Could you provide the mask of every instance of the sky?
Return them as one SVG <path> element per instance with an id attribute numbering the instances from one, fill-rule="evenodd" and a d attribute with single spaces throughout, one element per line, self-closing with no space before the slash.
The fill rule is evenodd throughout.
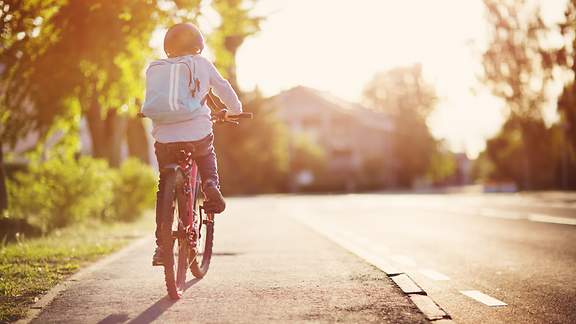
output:
<path id="1" fill-rule="evenodd" d="M 484 148 L 486 139 L 496 134 L 505 119 L 503 104 L 478 83 L 478 76 L 481 70 L 480 54 L 487 41 L 487 30 L 482 0 L 259 0 L 254 11 L 267 17 L 260 33 L 247 39 L 239 51 L 237 60 L 239 84 L 245 90 L 250 90 L 257 86 L 265 95 L 270 96 L 297 85 L 303 85 L 326 91 L 347 100 L 361 102 L 364 85 L 378 72 L 398 66 L 422 63 L 425 78 L 435 86 L 440 100 L 428 123 L 434 136 L 446 140 L 451 150 L 466 153 L 474 159 Z M 560 15 L 564 0 L 547 0 L 548 11 Z"/>

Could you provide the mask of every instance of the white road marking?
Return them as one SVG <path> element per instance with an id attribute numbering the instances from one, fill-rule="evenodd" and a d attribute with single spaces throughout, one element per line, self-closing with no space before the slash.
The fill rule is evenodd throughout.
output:
<path id="1" fill-rule="evenodd" d="M 510 219 L 522 219 L 522 217 L 519 213 L 513 212 L 504 212 L 500 210 L 483 208 L 479 210 L 479 214 L 482 216 L 495 218 Z"/>
<path id="2" fill-rule="evenodd" d="M 507 306 L 507 304 L 497 299 L 483 293 L 479 291 L 473 290 L 467 290 L 465 291 L 459 291 L 463 294 L 484 304 L 488 306 Z"/>
<path id="3" fill-rule="evenodd" d="M 415 260 L 410 257 L 403 255 L 391 255 L 390 258 L 391 259 L 396 262 L 404 265 L 411 266 L 415 266 L 416 264 Z"/>
<path id="4" fill-rule="evenodd" d="M 302 217 L 292 216 L 304 224 L 310 227 L 347 250 L 357 255 L 371 264 L 375 266 L 389 275 L 394 275 L 403 273 L 384 259 L 370 252 L 347 239 L 346 236 L 353 237 L 351 233 L 346 231 L 328 230 L 324 229 L 323 226 L 318 223 Z"/>
<path id="5" fill-rule="evenodd" d="M 402 271 L 398 270 L 395 266 L 391 264 L 384 258 L 370 252 L 365 248 L 353 242 L 356 240 L 349 240 L 354 237 L 352 233 L 335 230 L 328 230 L 318 222 L 314 222 L 309 219 L 297 216 L 293 213 L 293 217 L 342 247 L 355 254 L 369 263 L 378 268 L 388 275 L 404 291 L 408 292 L 423 293 L 422 289 Z M 425 315 L 430 320 L 437 320 L 448 316 L 430 297 L 411 294 L 409 296 L 415 304 Z M 402 261 L 415 264 L 414 260 L 406 256 L 399 255 Z M 381 248 L 388 249 L 382 245 Z"/>
<path id="6" fill-rule="evenodd" d="M 540 222 L 557 224 L 572 225 L 576 225 L 576 218 L 569 218 L 565 217 L 551 216 L 545 214 L 541 214 L 533 213 L 528 215 L 528 220 L 536 222 Z"/>
<path id="7" fill-rule="evenodd" d="M 576 218 L 565 217 L 555 216 L 545 214 L 537 213 L 526 213 L 505 211 L 496 209 L 488 208 L 480 208 L 476 214 L 486 217 L 495 218 L 517 220 L 526 220 L 534 222 L 557 224 L 567 225 L 571 225 L 576 226 Z M 468 209 L 458 209 L 458 211 L 452 208 L 447 209 L 453 213 L 460 213 L 475 214 L 474 212 Z"/>
<path id="8" fill-rule="evenodd" d="M 419 272 L 429 278 L 433 280 L 440 281 L 444 281 L 449 280 L 451 279 L 447 276 L 441 273 L 431 269 L 420 269 Z"/>

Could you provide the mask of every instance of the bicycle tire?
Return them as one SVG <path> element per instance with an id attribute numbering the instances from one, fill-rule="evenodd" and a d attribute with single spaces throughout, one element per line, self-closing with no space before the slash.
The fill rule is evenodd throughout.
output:
<path id="1" fill-rule="evenodd" d="M 164 275 L 167 292 L 170 298 L 174 300 L 181 298 L 185 286 L 186 270 L 188 268 L 189 248 L 184 235 L 184 230 L 179 223 L 176 231 L 173 231 L 172 227 L 175 219 L 174 215 L 177 207 L 179 214 L 185 210 L 182 207 L 182 200 L 176 192 L 178 180 L 177 182 L 178 173 L 172 172 L 165 176 L 164 190 L 161 202 L 161 208 L 163 208 L 163 216 L 161 227 L 162 242 L 164 254 Z M 174 254 L 175 243 L 177 243 L 176 247 L 178 258 L 176 263 Z"/>
<path id="2" fill-rule="evenodd" d="M 177 231 L 178 253 L 178 261 L 176 267 L 176 286 L 181 295 L 185 287 L 187 270 L 189 266 L 190 248 L 188 241 L 186 238 L 187 233 L 181 222 L 178 222 Z M 177 206 L 178 205 L 179 216 L 183 214 L 188 215 L 187 201 L 186 196 L 182 190 L 176 193 Z M 183 184 L 183 179 L 181 179 L 181 174 L 177 174 L 176 178 L 177 188 L 184 188 L 180 185 Z"/>
<path id="3" fill-rule="evenodd" d="M 214 215 L 209 216 L 200 212 L 200 202 L 202 194 L 200 192 L 200 181 L 197 182 L 196 195 L 194 205 L 200 224 L 198 245 L 204 243 L 204 247 L 197 246 L 197 253 L 191 257 L 190 269 L 194 277 L 199 279 L 204 277 L 207 273 L 210 265 L 212 255 L 214 232 Z M 210 219 L 210 222 L 205 222 L 203 221 Z M 203 235 L 205 239 L 201 240 Z M 204 229 L 204 233 L 202 233 L 202 229 Z"/>

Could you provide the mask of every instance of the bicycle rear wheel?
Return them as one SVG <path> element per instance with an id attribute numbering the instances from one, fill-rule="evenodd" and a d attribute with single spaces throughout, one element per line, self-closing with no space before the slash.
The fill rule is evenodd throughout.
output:
<path id="1" fill-rule="evenodd" d="M 162 242 L 164 254 L 164 273 L 166 286 L 168 294 L 171 299 L 180 299 L 185 286 L 186 272 L 190 262 L 189 244 L 186 239 L 186 233 L 180 218 L 180 214 L 186 213 L 186 204 L 181 194 L 177 194 L 178 173 L 172 173 L 166 176 L 162 202 L 163 213 L 164 217 L 161 227 Z"/>
<path id="2" fill-rule="evenodd" d="M 206 274 L 209 268 L 212 254 L 214 231 L 214 214 L 206 214 L 202 213 L 201 208 L 202 197 L 203 195 L 200 191 L 200 182 L 198 181 L 194 206 L 197 217 L 195 217 L 196 227 L 199 231 L 198 232 L 196 246 L 196 253 L 191 258 L 190 270 L 195 278 L 203 278 Z"/>

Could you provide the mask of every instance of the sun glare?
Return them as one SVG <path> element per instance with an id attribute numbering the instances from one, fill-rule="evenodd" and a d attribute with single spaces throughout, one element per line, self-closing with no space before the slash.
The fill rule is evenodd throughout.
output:
<path id="1" fill-rule="evenodd" d="M 501 103 L 479 87 L 477 76 L 480 70 L 479 52 L 486 42 L 486 29 L 482 0 L 415 0 L 395 1 L 373 0 L 326 0 L 304 1 L 261 0 L 257 9 L 267 17 L 260 34 L 247 40 L 241 49 L 238 58 L 239 80 L 242 87 L 248 90 L 257 86 L 266 95 L 273 95 L 281 91 L 300 84 L 328 91 L 350 101 L 361 101 L 362 89 L 375 73 L 395 66 L 422 63 L 426 78 L 434 84 L 441 99 L 429 123 L 435 136 L 446 139 L 453 150 L 465 152 L 473 158 L 484 148 L 484 140 L 496 133 L 504 119 Z"/>

